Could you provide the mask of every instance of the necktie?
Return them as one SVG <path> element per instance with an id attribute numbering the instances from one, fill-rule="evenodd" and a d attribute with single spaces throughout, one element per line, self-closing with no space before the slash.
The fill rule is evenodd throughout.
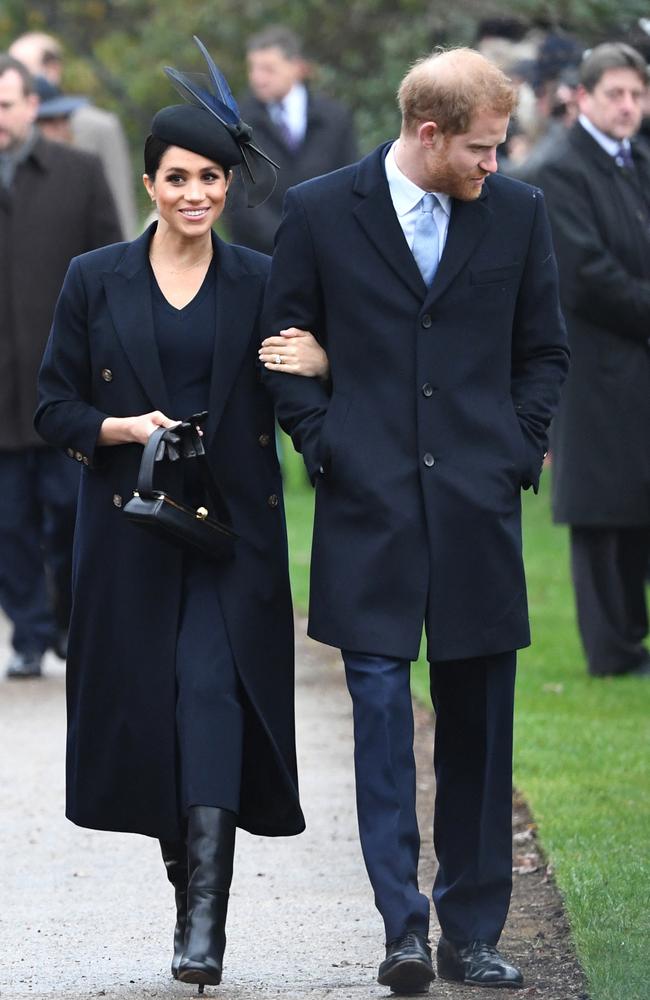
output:
<path id="1" fill-rule="evenodd" d="M 622 143 L 621 143 L 615 158 L 617 165 L 633 171 L 634 168 L 634 164 L 630 147 Z"/>
<path id="2" fill-rule="evenodd" d="M 283 101 L 278 101 L 273 108 L 273 119 L 281 134 L 286 146 L 292 151 L 296 149 L 298 144 L 294 135 L 289 125 L 287 112 Z"/>
<path id="3" fill-rule="evenodd" d="M 420 212 L 416 221 L 412 252 L 426 286 L 430 285 L 437 269 L 439 261 L 439 236 L 437 226 L 433 217 L 433 212 L 437 199 L 432 193 L 426 193 L 420 201 Z"/>

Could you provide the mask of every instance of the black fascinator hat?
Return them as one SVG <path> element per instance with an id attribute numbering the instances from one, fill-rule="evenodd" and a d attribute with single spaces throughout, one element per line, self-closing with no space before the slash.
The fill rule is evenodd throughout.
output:
<path id="1" fill-rule="evenodd" d="M 213 160 L 225 168 L 241 164 L 241 172 L 250 208 L 259 205 L 272 193 L 276 183 L 278 166 L 252 142 L 252 129 L 241 120 L 239 109 L 226 80 L 198 36 L 192 36 L 207 64 L 208 74 L 188 74 L 167 66 L 163 69 L 173 85 L 188 104 L 162 108 L 154 117 L 151 128 L 152 134 L 166 143 L 188 149 Z"/>

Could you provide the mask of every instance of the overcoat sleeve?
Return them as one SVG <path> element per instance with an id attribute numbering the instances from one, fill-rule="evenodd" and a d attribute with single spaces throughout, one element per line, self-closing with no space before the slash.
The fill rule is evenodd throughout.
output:
<path id="1" fill-rule="evenodd" d="M 264 337 L 276 335 L 282 330 L 293 326 L 310 331 L 326 349 L 324 314 L 315 250 L 304 208 L 297 190 L 289 189 L 285 199 L 284 216 L 278 234 L 266 293 L 262 325 Z M 279 424 L 291 437 L 296 450 L 302 453 L 312 483 L 321 471 L 321 457 L 319 451 L 319 438 L 330 397 L 329 389 L 320 379 L 272 372 L 263 368 L 263 377 L 273 397 Z"/>
<path id="2" fill-rule="evenodd" d="M 108 415 L 95 408 L 91 403 L 91 369 L 88 333 L 88 310 L 87 299 L 79 258 L 74 258 L 70 265 L 56 306 L 53 323 L 42 361 L 38 381 L 38 405 L 34 421 L 37 432 L 51 445 L 62 448 L 72 457 L 80 456 L 86 465 L 93 466 L 99 458 L 97 440 L 103 422 Z"/>
<path id="3" fill-rule="evenodd" d="M 537 492 L 548 441 L 548 427 L 557 407 L 561 388 L 567 373 L 569 353 L 565 325 L 559 302 L 557 265 L 553 249 L 550 227 L 542 193 L 537 189 L 534 193 L 536 208 L 513 322 L 511 393 L 522 431 L 532 446 L 530 464 L 523 480 L 524 488 L 532 487 Z"/>
<path id="4" fill-rule="evenodd" d="M 648 317 L 650 313 L 650 281 L 631 274 L 606 246 L 597 223 L 600 208 L 593 203 L 593 191 L 578 167 L 564 161 L 560 164 L 550 163 L 542 168 L 538 178 L 548 202 L 555 244 L 567 279 L 563 284 L 563 300 L 568 308 L 589 321 L 623 337 L 644 340 L 648 337 Z"/>

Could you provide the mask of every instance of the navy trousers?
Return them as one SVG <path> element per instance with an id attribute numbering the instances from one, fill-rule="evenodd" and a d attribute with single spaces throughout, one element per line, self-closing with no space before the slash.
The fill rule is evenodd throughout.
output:
<path id="1" fill-rule="evenodd" d="M 439 865 L 432 897 L 443 934 L 457 943 L 480 939 L 496 945 L 509 909 L 512 881 L 512 737 L 516 653 L 510 652 L 494 656 L 430 664 L 431 692 L 436 715 L 434 762 L 436 781 L 434 843 Z M 387 942 L 411 930 L 429 936 L 429 900 L 419 891 L 417 873 L 420 842 L 416 814 L 416 777 L 413 750 L 413 725 L 409 661 L 343 651 L 347 682 L 353 704 L 357 806 L 361 846 L 378 909 L 384 921 Z"/>
<path id="2" fill-rule="evenodd" d="M 72 547 L 79 480 L 79 466 L 56 450 L 44 447 L 0 452 L 0 604 L 13 625 L 13 646 L 20 652 L 44 652 L 54 641 L 58 630 L 67 630 L 70 612 Z"/>

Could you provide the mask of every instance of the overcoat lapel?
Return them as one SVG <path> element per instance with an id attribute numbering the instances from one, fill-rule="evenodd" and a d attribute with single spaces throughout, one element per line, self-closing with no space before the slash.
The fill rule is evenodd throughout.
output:
<path id="1" fill-rule="evenodd" d="M 223 412 L 227 399 L 247 350 L 258 314 L 264 283 L 262 277 L 243 270 L 236 253 L 229 245 L 212 235 L 218 262 L 216 326 L 209 403 L 209 415 L 207 427 L 208 443 L 213 435 Z"/>
<path id="2" fill-rule="evenodd" d="M 425 300 L 426 304 L 431 304 L 442 295 L 467 262 L 482 239 L 489 224 L 491 213 L 488 206 L 487 189 L 485 188 L 478 201 L 463 201 L 453 199 L 448 233 L 442 256 L 431 286 L 428 288 Z"/>
<path id="3" fill-rule="evenodd" d="M 162 370 L 154 331 L 149 272 L 147 265 L 148 249 L 153 227 L 150 227 L 145 233 L 129 245 L 115 270 L 102 276 L 110 313 L 117 334 L 127 357 L 154 409 L 159 409 L 169 414 L 170 404 Z"/>
<path id="4" fill-rule="evenodd" d="M 392 202 L 383 164 L 390 143 L 379 148 L 359 163 L 355 191 L 363 197 L 353 211 L 360 225 L 391 268 L 395 271 L 420 300 L 425 296 L 426 287 L 416 263 L 406 241 Z"/>

